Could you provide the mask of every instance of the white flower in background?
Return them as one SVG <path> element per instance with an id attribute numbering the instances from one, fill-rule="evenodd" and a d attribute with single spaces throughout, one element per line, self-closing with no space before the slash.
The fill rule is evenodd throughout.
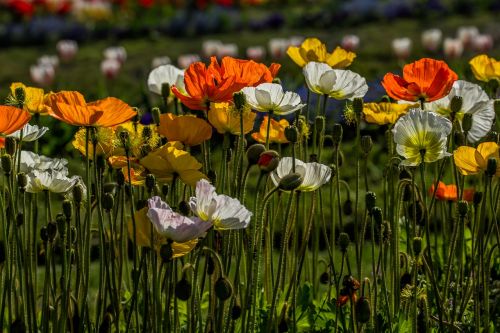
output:
<path id="1" fill-rule="evenodd" d="M 39 57 L 37 61 L 37 64 L 43 66 L 50 66 L 54 68 L 54 69 L 58 67 L 59 65 L 59 60 L 58 56 L 54 55 L 44 55 L 40 57 Z"/>
<path id="2" fill-rule="evenodd" d="M 433 28 L 435 29 L 431 29 L 423 31 L 421 35 L 421 41 L 423 46 L 426 50 L 434 52 L 438 50 L 441 43 L 442 37 L 442 31 L 439 29 Z"/>
<path id="3" fill-rule="evenodd" d="M 472 46 L 474 50 L 475 51 L 479 53 L 485 53 L 489 51 L 493 48 L 493 39 L 491 35 L 481 34 L 483 35 L 478 35 L 472 42 Z"/>
<path id="4" fill-rule="evenodd" d="M 426 104 L 426 109 L 440 114 L 448 118 L 451 114 L 450 103 L 454 96 L 462 97 L 462 108 L 454 117 L 461 122 L 464 114 L 468 113 L 472 114 L 472 126 L 468 133 L 467 139 L 471 142 L 476 142 L 486 135 L 490 131 L 495 115 L 493 102 L 479 85 L 461 80 L 455 81 L 449 94 L 445 97 L 436 101 L 432 102 Z"/>
<path id="5" fill-rule="evenodd" d="M 448 58 L 452 59 L 456 59 L 461 57 L 463 53 L 464 49 L 463 42 L 459 39 L 447 38 L 444 40 L 443 49 L 444 55 Z"/>
<path id="6" fill-rule="evenodd" d="M 360 42 L 360 38 L 356 35 L 344 35 L 341 41 L 341 47 L 346 50 L 349 51 L 355 51 L 359 48 Z"/>
<path id="7" fill-rule="evenodd" d="M 28 175 L 28 183 L 26 187 L 26 191 L 30 193 L 37 193 L 46 190 L 55 193 L 65 193 L 72 189 L 75 184 L 80 180 L 79 176 L 74 176 L 70 178 L 63 172 L 55 171 L 49 171 L 33 170 Z"/>
<path id="8" fill-rule="evenodd" d="M 223 44 L 221 48 L 219 50 L 217 54 L 218 59 L 219 58 L 222 58 L 226 56 L 235 57 L 239 56 L 238 55 L 238 47 L 237 45 L 233 43 L 228 43 L 230 44 Z"/>
<path id="9" fill-rule="evenodd" d="M 411 52 L 412 45 L 412 41 L 409 37 L 406 37 L 402 38 L 397 38 L 392 40 L 392 49 L 395 55 L 400 59 L 404 59 L 408 58 Z"/>
<path id="10" fill-rule="evenodd" d="M 162 94 L 162 85 L 167 84 L 171 87 L 174 85 L 182 91 L 185 91 L 184 84 L 184 71 L 172 65 L 163 65 L 152 70 L 149 74 L 147 84 L 148 88 L 151 92 L 161 96 Z"/>
<path id="11" fill-rule="evenodd" d="M 54 79 L 55 75 L 55 70 L 53 66 L 49 65 L 42 65 L 38 64 L 30 67 L 30 76 L 32 81 L 38 85 L 41 86 L 45 87 L 51 85 Z"/>
<path id="12" fill-rule="evenodd" d="M 365 79 L 358 74 L 349 70 L 332 69 L 328 64 L 315 62 L 309 62 L 304 66 L 303 71 L 308 88 L 313 92 L 317 94 L 324 95 L 340 100 L 345 99 L 351 100 L 355 98 L 362 97 L 368 92 L 368 86 Z"/>
<path id="13" fill-rule="evenodd" d="M 125 48 L 121 46 L 112 46 L 114 47 L 109 47 L 104 50 L 103 55 L 105 59 L 112 59 L 117 61 L 121 63 L 122 64 L 126 61 L 127 57 L 127 53 Z"/>
<path id="14" fill-rule="evenodd" d="M 223 45 L 223 42 L 219 40 L 204 40 L 202 44 L 202 54 L 206 57 L 217 56 L 219 53 Z"/>
<path id="15" fill-rule="evenodd" d="M 256 87 L 246 87 L 241 90 L 245 95 L 248 103 L 253 110 L 260 112 L 269 112 L 278 115 L 286 115 L 298 110 L 305 106 L 301 101 L 300 96 L 296 93 L 288 91 L 289 92 L 284 92 L 282 87 L 280 84 L 270 83 L 263 83 Z"/>
<path id="16" fill-rule="evenodd" d="M 300 36 L 292 36 L 288 39 L 288 43 L 287 48 L 290 46 L 293 46 L 298 47 L 303 43 L 304 39 L 304 37 Z"/>
<path id="17" fill-rule="evenodd" d="M 195 62 L 199 62 L 201 60 L 199 55 L 195 54 L 186 54 L 178 57 L 177 62 L 179 67 L 183 69 L 184 69 L 188 68 L 191 64 Z"/>
<path id="18" fill-rule="evenodd" d="M 171 64 L 171 60 L 170 57 L 166 56 L 159 56 L 161 57 L 157 57 L 153 58 L 151 65 L 152 69 L 165 65 L 167 65 Z"/>
<path id="19" fill-rule="evenodd" d="M 278 59 L 276 58 L 281 58 L 285 55 L 287 50 L 290 45 L 290 40 L 285 38 L 273 38 L 269 40 L 268 45 L 269 53 L 273 58 Z"/>
<path id="20" fill-rule="evenodd" d="M 49 129 L 50 128 L 44 127 L 40 127 L 37 125 L 30 125 L 28 122 L 23 128 L 23 129 L 17 131 L 9 135 L 8 136 L 8 137 L 12 137 L 18 140 L 21 140 L 21 131 L 22 133 L 22 141 L 25 142 L 29 142 L 37 140 L 43 136 Z"/>
<path id="21" fill-rule="evenodd" d="M 400 163 L 403 165 L 410 166 L 416 166 L 423 162 L 430 163 L 451 155 L 446 151 L 447 147 L 447 136 L 451 133 L 452 123 L 447 119 L 435 113 L 423 111 L 419 109 L 411 109 L 407 114 L 400 117 L 392 130 L 396 147 L 397 153 L 406 159 Z"/>
<path id="22" fill-rule="evenodd" d="M 313 162 L 309 163 L 305 163 L 299 159 L 295 159 L 295 172 L 296 172 L 302 175 L 303 179 L 302 184 L 295 190 L 306 192 L 314 191 L 330 181 L 331 175 L 331 168 L 323 164 Z M 280 161 L 277 168 L 271 173 L 271 178 L 276 187 L 278 186 L 282 178 L 293 172 L 293 157 L 283 157 Z"/>
<path id="23" fill-rule="evenodd" d="M 104 59 L 101 63 L 100 68 L 102 73 L 106 78 L 110 79 L 114 79 L 119 73 L 121 69 L 122 63 L 116 59 L 108 58 L 110 59 Z"/>
<path id="24" fill-rule="evenodd" d="M 260 46 L 251 46 L 253 47 L 248 47 L 246 50 L 246 55 L 248 59 L 256 61 L 261 61 L 265 58 L 266 54 L 266 51 L 264 47 Z"/>
<path id="25" fill-rule="evenodd" d="M 78 51 L 78 44 L 76 41 L 72 40 L 61 40 L 56 44 L 56 48 L 60 58 L 65 61 L 70 61 L 75 58 L 76 55 Z"/>
<path id="26" fill-rule="evenodd" d="M 218 195 L 215 191 L 215 187 L 210 184 L 207 180 L 203 179 L 196 183 L 196 197 L 191 197 L 189 202 L 191 209 L 195 215 L 204 221 L 212 223 L 217 230 L 240 229 L 245 228 L 249 225 L 252 215 L 238 200 L 225 195 Z"/>
<path id="27" fill-rule="evenodd" d="M 170 239 L 175 242 L 181 243 L 202 237 L 212 225 L 212 223 L 204 221 L 196 217 L 194 218 L 185 217 L 175 212 L 169 207 L 167 203 L 163 202 L 160 197 L 156 196 L 148 200 L 148 207 L 147 216 L 159 234 Z"/>
<path id="28" fill-rule="evenodd" d="M 464 47 L 467 48 L 471 47 L 474 39 L 479 35 L 479 31 L 477 27 L 473 26 L 462 26 L 464 27 L 459 27 L 457 31 L 457 38 L 461 40 Z"/>

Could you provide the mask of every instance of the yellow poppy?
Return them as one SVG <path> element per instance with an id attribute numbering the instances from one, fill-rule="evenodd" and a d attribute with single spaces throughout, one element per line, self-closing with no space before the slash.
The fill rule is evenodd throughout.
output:
<path id="1" fill-rule="evenodd" d="M 117 169 L 127 168 L 128 166 L 127 160 L 126 156 L 116 155 L 108 157 L 108 161 L 112 168 Z M 130 164 L 132 168 L 139 166 L 138 162 L 140 161 L 137 158 L 133 157 L 129 157 Z"/>
<path id="2" fill-rule="evenodd" d="M 285 119 L 280 119 L 282 120 L 277 121 L 271 118 L 271 121 L 269 133 L 269 143 L 286 143 L 290 142 L 286 138 L 284 132 L 285 128 L 289 126 L 289 122 Z M 264 116 L 259 131 L 252 134 L 252 138 L 257 141 L 261 143 L 266 143 L 268 122 L 268 116 Z"/>
<path id="3" fill-rule="evenodd" d="M 128 175 L 129 174 L 127 165 L 121 169 L 123 170 L 121 170 L 124 176 L 126 184 L 127 183 L 131 182 L 130 183 L 135 186 L 143 186 L 145 182 L 145 171 L 144 167 L 140 166 L 135 166 L 130 168 L 130 181 Z"/>
<path id="4" fill-rule="evenodd" d="M 159 135 L 154 129 L 154 125 L 143 125 L 139 123 L 135 123 L 130 121 L 120 125 L 116 127 L 116 134 L 117 140 L 121 131 L 127 131 L 129 139 L 129 146 L 131 155 L 139 158 L 144 156 L 159 145 L 161 140 Z M 125 150 L 120 142 L 114 154 L 117 155 L 125 155 Z"/>
<path id="5" fill-rule="evenodd" d="M 112 128 L 98 127 L 95 134 L 97 140 L 96 151 L 96 155 L 103 155 L 107 157 L 111 156 L 114 152 L 115 147 L 119 144 L 117 141 L 115 134 L 115 130 Z M 79 151 L 83 155 L 85 155 L 86 145 L 85 139 L 86 135 L 86 128 L 81 128 L 75 135 L 72 143 L 73 147 Z M 93 160 L 94 152 L 92 140 L 89 137 L 89 158 Z"/>
<path id="6" fill-rule="evenodd" d="M 208 115 L 208 120 L 221 135 L 228 132 L 234 135 L 240 135 L 240 113 L 235 109 L 234 105 L 227 102 L 222 102 L 220 103 L 212 103 Z M 247 106 L 243 112 L 243 133 L 246 134 L 252 131 L 256 115 Z"/>
<path id="7" fill-rule="evenodd" d="M 168 242 L 167 238 L 157 233 L 147 216 L 148 207 L 145 207 L 135 212 L 134 214 L 136 226 L 135 234 L 136 246 L 151 247 L 152 244 L 157 252 L 159 251 L 162 245 Z M 189 253 L 196 245 L 198 241 L 197 238 L 183 243 L 172 242 L 171 244 L 173 253 L 172 257 L 175 258 L 181 257 Z M 127 226 L 130 239 L 134 242 L 134 231 L 132 218 L 130 219 Z M 152 235 L 153 239 L 150 239 Z"/>
<path id="8" fill-rule="evenodd" d="M 385 102 L 379 103 L 365 103 L 363 109 L 364 118 L 366 122 L 381 125 L 390 124 L 394 124 L 398 120 L 400 116 L 406 114 L 409 109 L 417 106 L 410 104 L 401 104 Z"/>
<path id="9" fill-rule="evenodd" d="M 301 45 L 300 47 L 290 46 L 287 51 L 287 53 L 294 62 L 301 67 L 303 67 L 310 62 L 316 62 L 325 63 L 336 69 L 342 69 L 351 65 L 356 55 L 355 53 L 345 50 L 338 46 L 332 53 L 327 53 L 326 45 L 316 38 L 307 38 Z"/>
<path id="10" fill-rule="evenodd" d="M 28 87 L 23 84 L 24 83 L 16 82 L 11 84 L 10 88 L 11 92 L 11 98 L 15 98 L 15 90 L 18 88 L 23 88 L 25 93 L 24 110 L 33 113 L 38 113 L 46 116 L 47 110 L 44 104 L 44 90 L 40 88 L 32 87 Z"/>
<path id="11" fill-rule="evenodd" d="M 170 144 L 167 144 L 151 152 L 146 156 L 140 160 L 140 164 L 143 166 L 156 176 L 158 181 L 163 182 L 172 182 L 175 173 L 184 183 L 194 187 L 198 181 L 206 177 L 203 173 L 199 171 L 203 165 L 187 152 L 176 147 Z"/>
<path id="12" fill-rule="evenodd" d="M 158 127 L 158 133 L 166 138 L 170 141 L 179 141 L 188 146 L 196 146 L 211 138 L 212 132 L 211 126 L 204 120 L 190 115 L 176 116 L 170 113 L 160 114 L 160 123 Z"/>
<path id="13" fill-rule="evenodd" d="M 495 80 L 500 81 L 500 61 L 495 60 L 494 58 L 489 58 L 487 55 L 483 54 L 475 57 L 469 62 L 473 73 L 477 80 L 487 82 L 491 80 Z"/>
<path id="14" fill-rule="evenodd" d="M 454 151 L 454 160 L 457 167 L 462 175 L 474 175 L 486 171 L 489 158 L 495 158 L 497 161 L 497 167 L 495 176 L 500 176 L 500 168 L 499 145 L 494 142 L 484 142 L 478 145 L 477 149 L 467 146 L 461 146 Z"/>

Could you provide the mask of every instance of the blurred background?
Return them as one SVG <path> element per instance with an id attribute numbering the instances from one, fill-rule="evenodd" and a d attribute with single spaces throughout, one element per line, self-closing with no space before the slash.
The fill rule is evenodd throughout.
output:
<path id="1" fill-rule="evenodd" d="M 306 37 L 317 37 L 327 44 L 329 52 L 337 46 L 356 52 L 357 56 L 350 69 L 366 77 L 370 88 L 365 101 L 379 100 L 385 93 L 379 81 L 386 72 L 398 72 L 404 64 L 425 56 L 444 60 L 464 79 L 473 81 L 468 62 L 475 54 L 486 53 L 498 60 L 500 53 L 500 0 L 288 0 L 13 0 L 0 0 L 0 99 L 8 96 L 10 83 L 19 81 L 31 86 L 43 87 L 46 91 L 77 90 L 83 93 L 89 101 L 108 96 L 118 97 L 145 112 L 161 101 L 147 90 L 146 80 L 149 73 L 156 66 L 170 63 L 183 69 L 195 61 L 207 61 L 210 56 L 229 56 L 252 59 L 266 63 L 277 62 L 283 64 L 279 76 L 285 88 L 306 95 L 301 69 L 286 56 L 287 47 L 300 45 Z M 73 128 L 58 126 L 52 129 L 62 142 L 43 145 L 43 152 L 48 154 L 58 151 L 71 140 Z M 333 103 L 327 107 L 332 109 L 339 107 Z"/>

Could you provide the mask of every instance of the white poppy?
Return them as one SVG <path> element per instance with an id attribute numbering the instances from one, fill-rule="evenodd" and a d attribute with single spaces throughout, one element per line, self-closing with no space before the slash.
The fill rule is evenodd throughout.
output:
<path id="1" fill-rule="evenodd" d="M 78 44 L 76 41 L 72 40 L 61 40 L 56 44 L 56 48 L 60 57 L 65 61 L 69 61 L 73 59 L 76 55 L 78 51 Z"/>
<path id="2" fill-rule="evenodd" d="M 175 86 L 182 91 L 185 91 L 184 84 L 184 71 L 172 65 L 164 65 L 156 68 L 151 71 L 148 77 L 148 82 L 147 80 L 148 87 L 151 92 L 161 96 L 162 94 L 162 86 L 165 84 L 169 84 L 170 87 Z"/>
<path id="3" fill-rule="evenodd" d="M 22 150 L 21 153 L 21 158 L 20 171 L 23 172 L 28 173 L 34 170 L 45 171 L 49 170 L 59 172 L 67 175 L 68 171 L 66 166 L 68 163 L 66 159 L 60 158 L 50 158 L 43 155 L 39 155 L 30 151 L 26 151 Z"/>
<path id="4" fill-rule="evenodd" d="M 412 41 L 409 37 L 405 37 L 403 38 L 397 38 L 392 40 L 392 49 L 394 53 L 397 57 L 401 59 L 405 59 L 408 58 L 411 52 L 412 45 Z"/>
<path id="5" fill-rule="evenodd" d="M 202 220 L 198 218 L 191 218 L 183 216 L 175 212 L 169 207 L 167 203 L 163 202 L 160 197 L 156 196 L 148 200 L 148 206 L 149 208 L 147 214 L 148 217 L 159 234 L 168 238 L 175 242 L 181 243 L 202 237 L 212 225 L 211 223 Z"/>
<path id="6" fill-rule="evenodd" d="M 362 97 L 368 92 L 368 86 L 365 79 L 358 74 L 349 70 L 333 69 L 326 63 L 310 62 L 304 66 L 303 71 L 308 88 L 313 92 L 322 95 L 327 95 L 338 100 L 347 99 L 351 100 L 355 98 Z"/>
<path id="7" fill-rule="evenodd" d="M 121 46 L 112 46 L 114 47 L 109 47 L 104 50 L 103 55 L 105 59 L 111 59 L 119 61 L 122 64 L 126 61 L 127 57 L 127 53 L 125 48 Z"/>
<path id="8" fill-rule="evenodd" d="M 460 39 L 465 47 L 470 47 L 472 44 L 475 38 L 479 35 L 479 31 L 477 27 L 473 26 L 463 26 L 458 28 L 457 33 L 457 38 Z"/>
<path id="9" fill-rule="evenodd" d="M 435 29 L 431 29 L 423 31 L 421 36 L 421 40 L 422 44 L 425 49 L 433 52 L 438 50 L 439 47 L 442 39 L 442 31 L 439 29 L 433 28 Z"/>
<path id="10" fill-rule="evenodd" d="M 455 81 L 449 94 L 443 98 L 433 102 L 426 104 L 426 109 L 440 114 L 446 117 L 450 116 L 451 111 L 450 104 L 454 96 L 462 97 L 462 108 L 454 117 L 461 122 L 464 114 L 468 113 L 472 114 L 472 126 L 468 133 L 467 139 L 471 142 L 476 142 L 486 135 L 490 130 L 495 116 L 494 107 L 494 101 L 490 100 L 488 96 L 479 85 L 461 80 Z"/>
<path id="11" fill-rule="evenodd" d="M 37 64 L 41 66 L 46 66 L 53 67 L 54 69 L 58 67 L 59 65 L 59 60 L 58 56 L 54 55 L 44 55 L 40 57 L 39 57 L 37 61 Z"/>
<path id="12" fill-rule="evenodd" d="M 17 140 L 21 140 L 21 130 L 22 132 L 22 141 L 25 142 L 29 142 L 37 140 L 43 136 L 49 129 L 50 128 L 45 127 L 41 127 L 41 129 L 38 125 L 34 125 L 26 124 L 23 128 L 23 129 L 17 131 L 9 135 L 8 136 L 8 137 L 12 137 L 16 139 Z"/>
<path id="13" fill-rule="evenodd" d="M 105 58 L 101 63 L 101 71 L 104 76 L 109 79 L 112 79 L 116 77 L 119 73 L 121 69 L 122 64 L 119 60 L 111 58 Z"/>
<path id="14" fill-rule="evenodd" d="M 406 158 L 401 165 L 412 166 L 416 166 L 423 162 L 430 163 L 451 155 L 446 151 L 447 147 L 447 136 L 451 133 L 452 123 L 447 119 L 433 112 L 426 112 L 419 109 L 411 109 L 408 113 L 399 118 L 392 130 L 398 154 Z"/>
<path id="15" fill-rule="evenodd" d="M 331 168 L 323 164 L 317 163 L 316 162 L 306 163 L 298 159 L 295 159 L 295 172 L 296 172 L 303 176 L 303 180 L 300 186 L 296 190 L 304 192 L 308 192 L 315 191 L 330 180 L 331 176 Z M 277 168 L 271 173 L 271 178 L 276 187 L 278 186 L 282 178 L 293 172 L 293 157 L 283 157 L 280 161 Z"/>
<path id="16" fill-rule="evenodd" d="M 248 58 L 255 61 L 261 61 L 265 58 L 266 52 L 265 48 L 261 46 L 251 46 L 253 47 L 248 47 L 246 50 L 246 54 L 247 58 Z"/>
<path id="17" fill-rule="evenodd" d="M 289 92 L 284 92 L 282 87 L 280 84 L 270 83 L 263 83 L 256 87 L 246 87 L 241 90 L 245 95 L 247 101 L 251 108 L 259 112 L 267 112 L 279 115 L 286 115 L 298 110 L 305 106 L 301 101 L 300 96 L 296 93 L 288 91 Z"/>
<path id="18" fill-rule="evenodd" d="M 30 193 L 37 193 L 46 190 L 56 193 L 65 193 L 72 189 L 72 188 L 79 180 L 79 176 L 74 176 L 70 178 L 64 173 L 59 171 L 48 171 L 34 170 L 28 174 L 28 183 L 26 187 L 26 191 Z"/>
<path id="19" fill-rule="evenodd" d="M 189 202 L 192 212 L 202 220 L 212 223 L 217 230 L 238 229 L 246 228 L 250 222 L 252 215 L 238 200 L 224 195 L 219 195 L 215 192 L 215 188 L 207 180 L 203 179 L 198 181 L 196 187 L 196 197 L 191 197 Z"/>
<path id="20" fill-rule="evenodd" d="M 360 38 L 356 35 L 344 35 L 341 41 L 341 47 L 346 50 L 349 51 L 355 51 L 359 48 L 360 42 Z"/>
<path id="21" fill-rule="evenodd" d="M 41 86 L 49 86 L 53 81 L 55 77 L 55 70 L 54 66 L 46 64 L 37 64 L 30 67 L 30 76 L 32 81 L 37 84 Z"/>
<path id="22" fill-rule="evenodd" d="M 452 59 L 456 59 L 461 57 L 463 53 L 464 49 L 463 42 L 459 39 L 447 38 L 444 40 L 443 49 L 444 55 L 448 58 Z"/>

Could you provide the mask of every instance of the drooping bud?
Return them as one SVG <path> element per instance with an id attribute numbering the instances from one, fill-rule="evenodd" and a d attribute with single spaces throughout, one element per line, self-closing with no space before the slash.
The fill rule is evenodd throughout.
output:
<path id="1" fill-rule="evenodd" d="M 249 165 L 256 165 L 259 160 L 260 156 L 266 149 L 264 145 L 260 144 L 253 144 L 248 148 L 246 152 L 247 158 Z"/>
<path id="2" fill-rule="evenodd" d="M 233 94 L 233 100 L 236 110 L 240 111 L 241 112 L 244 108 L 246 104 L 246 95 L 241 91 L 240 91 Z"/>
<path id="3" fill-rule="evenodd" d="M 376 204 L 376 195 L 374 192 L 368 191 L 370 192 L 366 192 L 365 197 L 365 202 L 366 210 L 370 213 L 375 206 Z"/>
<path id="4" fill-rule="evenodd" d="M 258 165 L 261 171 L 267 173 L 274 171 L 277 167 L 279 163 L 279 153 L 273 150 L 267 150 L 260 154 L 260 156 L 257 162 Z"/>
<path id="5" fill-rule="evenodd" d="M 371 136 L 369 135 L 365 135 L 361 137 L 361 148 L 364 154 L 367 155 L 369 154 L 373 146 L 373 142 Z"/>
<path id="6" fill-rule="evenodd" d="M 420 255 L 422 248 L 422 238 L 420 237 L 414 237 L 412 242 L 414 254 L 417 256 Z"/>
<path id="7" fill-rule="evenodd" d="M 495 175 L 497 171 L 497 159 L 493 157 L 490 157 L 487 162 L 486 174 L 491 177 Z"/>
<path id="8" fill-rule="evenodd" d="M 462 123 L 462 127 L 463 131 L 468 132 L 472 127 L 473 121 L 472 114 L 470 113 L 465 113 L 463 116 Z"/>
<path id="9" fill-rule="evenodd" d="M 226 277 L 222 276 L 216 281 L 216 282 L 214 286 L 215 293 L 217 297 L 218 298 L 223 301 L 224 301 L 230 298 L 233 292 L 233 288 L 230 282 Z"/>
<path id="10" fill-rule="evenodd" d="M 462 97 L 458 96 L 454 96 L 451 101 L 450 104 L 450 109 L 453 114 L 456 114 L 461 111 L 463 103 L 463 101 Z"/>
<path id="11" fill-rule="evenodd" d="M 297 127 L 293 125 L 292 125 L 285 128 L 284 133 L 286 138 L 290 143 L 294 143 L 298 142 L 299 137 L 299 133 Z"/>
<path id="12" fill-rule="evenodd" d="M 6 136 L 4 146 L 5 144 L 5 149 L 6 153 L 11 155 L 12 156 L 15 154 L 17 146 L 16 140 L 12 137 L 7 137 Z"/>
<path id="13" fill-rule="evenodd" d="M 343 128 L 341 124 L 336 123 L 336 124 L 333 125 L 332 135 L 332 139 L 335 146 L 338 146 L 340 143 L 342 139 L 343 135 Z"/>
<path id="14" fill-rule="evenodd" d="M 339 234 L 339 245 L 341 252 L 345 253 L 346 252 L 350 242 L 350 239 L 348 234 L 343 232 Z"/>
<path id="15" fill-rule="evenodd" d="M 1 158 L 1 165 L 3 170 L 6 175 L 10 175 L 10 174 L 12 171 L 12 159 L 10 154 L 4 154 Z"/>
<path id="16" fill-rule="evenodd" d="M 342 208 L 343 213 L 348 216 L 352 214 L 353 213 L 352 202 L 350 199 L 346 199 L 346 200 L 343 205 Z"/>
<path id="17" fill-rule="evenodd" d="M 361 296 L 357 301 L 355 306 L 356 318 L 358 322 L 362 323 L 366 323 L 370 320 L 371 312 L 370 304 L 368 298 Z"/>
<path id="18" fill-rule="evenodd" d="M 302 183 L 303 181 L 303 177 L 301 174 L 297 173 L 290 173 L 282 178 L 279 182 L 278 186 L 280 190 L 285 191 L 290 191 L 294 190 L 299 187 Z"/>
<path id="19" fill-rule="evenodd" d="M 186 277 L 183 273 L 181 280 L 178 281 L 175 286 L 175 294 L 177 298 L 183 301 L 187 301 L 190 297 L 192 293 L 192 286 L 190 282 L 189 282 Z"/>
<path id="20" fill-rule="evenodd" d="M 459 201 L 457 205 L 458 207 L 458 212 L 460 217 L 463 218 L 467 215 L 468 211 L 468 202 L 464 200 L 460 201 Z"/>

